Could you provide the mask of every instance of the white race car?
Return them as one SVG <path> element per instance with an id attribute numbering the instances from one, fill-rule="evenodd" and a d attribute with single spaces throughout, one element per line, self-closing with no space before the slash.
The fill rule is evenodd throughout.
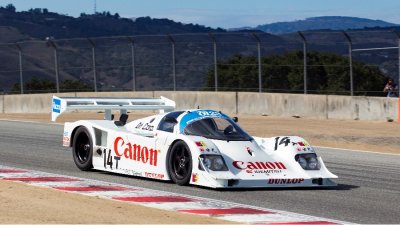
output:
<path id="1" fill-rule="evenodd" d="M 53 95 L 52 122 L 62 113 L 67 110 L 105 110 L 105 120 L 83 120 L 64 124 L 63 146 L 72 147 L 73 160 L 78 168 L 85 171 L 91 169 L 163 180 L 171 180 L 179 185 L 191 184 L 215 188 L 287 187 L 309 187 L 336 186 L 332 179 L 338 177 L 327 170 L 321 158 L 317 156 L 313 147 L 308 144 L 303 138 L 295 136 L 283 136 L 267 138 L 253 137 L 244 131 L 237 123 L 237 118 L 231 118 L 219 111 L 200 109 L 174 111 L 176 102 L 163 97 L 146 99 L 124 98 L 60 98 Z M 127 110 L 160 110 L 159 114 L 132 121 L 127 124 Z M 113 121 L 112 110 L 120 110 L 120 120 Z"/>

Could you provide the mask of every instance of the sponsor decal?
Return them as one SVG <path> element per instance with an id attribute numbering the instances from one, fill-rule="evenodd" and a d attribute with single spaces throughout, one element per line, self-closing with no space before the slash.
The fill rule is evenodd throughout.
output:
<path id="1" fill-rule="evenodd" d="M 158 179 L 162 179 L 164 178 L 164 174 L 161 174 L 153 173 L 146 172 L 144 173 L 145 177 L 149 178 Z"/>
<path id="2" fill-rule="evenodd" d="M 63 139 L 63 146 L 69 146 L 70 144 L 70 138 L 66 136 L 64 136 Z"/>
<path id="3" fill-rule="evenodd" d="M 250 147 L 246 147 L 246 150 L 251 157 L 253 154 L 253 152 Z"/>
<path id="4" fill-rule="evenodd" d="M 293 143 L 293 145 L 298 144 L 296 145 L 302 146 L 306 146 L 307 147 L 311 145 L 309 143 L 305 141 L 300 141 L 302 142 Z"/>
<path id="5" fill-rule="evenodd" d="M 140 172 L 128 169 L 121 169 L 122 172 L 129 175 L 136 176 L 143 176 L 142 172 Z"/>
<path id="6" fill-rule="evenodd" d="M 52 111 L 56 113 L 60 113 L 61 109 L 61 100 L 59 99 L 53 98 L 52 107 Z"/>
<path id="7" fill-rule="evenodd" d="M 205 148 L 207 147 L 205 143 L 202 141 L 199 141 L 195 142 L 195 143 L 201 152 L 204 152 Z"/>
<path id="8" fill-rule="evenodd" d="M 194 173 L 193 175 L 192 173 L 192 182 L 195 183 L 198 181 L 198 174 Z"/>
<path id="9" fill-rule="evenodd" d="M 149 124 L 150 123 L 146 123 L 146 125 L 145 123 L 142 129 L 143 130 L 153 131 L 154 130 L 154 126 Z"/>
<path id="10" fill-rule="evenodd" d="M 64 130 L 63 137 L 63 146 L 69 146 L 70 144 L 69 132 L 65 131 Z"/>
<path id="11" fill-rule="evenodd" d="M 236 168 L 242 170 L 246 170 L 247 173 L 280 173 L 287 168 L 285 166 L 282 162 L 247 162 L 239 161 L 235 161 L 231 164 Z"/>
<path id="12" fill-rule="evenodd" d="M 205 143 L 202 141 L 199 141 L 195 142 L 198 147 L 207 147 Z"/>
<path id="13" fill-rule="evenodd" d="M 157 162 L 159 150 L 158 150 L 144 146 L 134 143 L 127 142 L 121 137 L 117 137 L 114 141 L 114 152 L 117 157 L 123 157 L 130 160 L 143 163 L 144 164 L 148 164 L 153 166 L 157 166 Z"/>
<path id="14" fill-rule="evenodd" d="M 229 119 L 229 117 L 217 111 L 209 110 L 197 110 L 188 113 L 182 117 L 182 118 L 180 121 L 180 132 L 184 134 L 184 130 L 187 125 L 196 121 L 206 118 L 210 118 L 214 117 Z"/>
<path id="15" fill-rule="evenodd" d="M 136 127 L 134 128 L 139 129 L 145 130 L 152 131 L 154 130 L 154 126 L 149 124 L 149 123 L 142 124 L 144 123 L 140 122 L 139 123 Z"/>
<path id="16" fill-rule="evenodd" d="M 289 146 L 290 143 L 293 147 L 294 145 L 297 151 L 306 151 L 315 152 L 314 150 L 308 142 L 304 140 L 299 142 L 292 142 L 289 137 L 276 137 L 275 139 L 275 143 L 274 150 L 277 151 L 280 145 Z"/>
<path id="17" fill-rule="evenodd" d="M 195 112 L 197 113 L 197 114 L 202 117 L 221 117 L 221 113 L 216 111 L 208 110 L 200 110 Z"/>
<path id="18" fill-rule="evenodd" d="M 295 178 L 291 179 L 270 179 L 268 180 L 268 184 L 300 184 L 304 182 L 304 179 L 302 178 Z"/>
<path id="19" fill-rule="evenodd" d="M 142 121 L 141 123 L 140 121 L 139 124 L 134 128 L 139 129 L 143 126 L 143 125 Z"/>

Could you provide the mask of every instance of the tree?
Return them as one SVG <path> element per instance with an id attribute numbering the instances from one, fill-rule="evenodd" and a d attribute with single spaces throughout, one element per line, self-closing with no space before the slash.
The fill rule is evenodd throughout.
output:
<path id="1" fill-rule="evenodd" d="M 56 92 L 56 86 L 55 82 L 47 80 L 48 79 L 39 79 L 35 77 L 34 76 L 31 80 L 27 81 L 24 85 L 24 92 L 27 93 L 43 93 Z M 82 91 L 92 91 L 93 89 L 83 82 L 78 80 L 65 80 L 60 83 L 60 90 L 61 92 Z M 13 87 L 11 91 L 11 92 L 16 93 L 20 93 L 20 83 L 16 83 Z"/>
<path id="2" fill-rule="evenodd" d="M 16 12 L 16 9 L 14 5 L 13 4 L 10 4 L 6 5 L 5 9 L 11 12 Z"/>
<path id="3" fill-rule="evenodd" d="M 60 87 L 60 88 L 62 92 L 79 91 L 93 91 L 93 88 L 89 87 L 88 85 L 83 82 L 79 80 L 65 80 L 61 82 Z"/>
<path id="4" fill-rule="evenodd" d="M 308 70 L 307 88 L 309 93 L 348 94 L 350 89 L 350 82 L 348 64 L 348 59 L 337 55 L 328 53 L 311 52 L 307 54 L 308 62 Z M 303 59 L 303 52 L 299 51 L 287 53 L 283 55 L 275 55 L 262 58 L 262 87 L 269 92 L 302 92 L 304 88 Z M 258 91 L 258 62 L 256 57 L 250 56 L 236 55 L 231 58 L 224 61 L 218 62 L 218 78 L 219 90 L 232 91 Z M 377 66 L 368 66 L 364 63 L 353 61 L 354 87 L 355 95 L 381 95 L 383 87 L 387 78 L 379 69 Z M 214 70 L 210 69 L 208 73 L 207 87 L 214 87 Z"/>

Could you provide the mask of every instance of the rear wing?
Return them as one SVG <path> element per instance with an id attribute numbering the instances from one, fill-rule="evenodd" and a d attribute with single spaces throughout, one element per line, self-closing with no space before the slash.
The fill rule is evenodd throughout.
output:
<path id="1" fill-rule="evenodd" d="M 51 118 L 53 122 L 64 112 L 68 110 L 105 110 L 105 120 L 112 120 L 112 110 L 120 110 L 120 114 L 126 114 L 128 110 L 159 110 L 161 113 L 171 111 L 175 109 L 175 102 L 167 98 L 161 96 L 160 98 L 91 98 L 69 97 L 62 97 L 52 96 L 52 114 Z"/>

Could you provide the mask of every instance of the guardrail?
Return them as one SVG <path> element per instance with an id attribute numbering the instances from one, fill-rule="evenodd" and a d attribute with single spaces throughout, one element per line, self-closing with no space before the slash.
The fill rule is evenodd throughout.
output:
<path id="1" fill-rule="evenodd" d="M 288 117 L 295 116 L 312 118 L 329 119 L 367 120 L 376 121 L 399 121 L 400 109 L 400 100 L 396 98 L 355 96 L 316 95 L 270 93 L 238 92 L 192 92 L 154 91 L 149 92 L 90 92 L 56 93 L 60 97 L 155 97 L 164 96 L 175 101 L 178 109 L 205 108 L 217 109 L 229 114 L 267 115 Z M 2 95 L 0 98 L 0 112 L 5 113 L 51 113 L 51 99 L 53 94 L 31 94 L 29 95 Z"/>

